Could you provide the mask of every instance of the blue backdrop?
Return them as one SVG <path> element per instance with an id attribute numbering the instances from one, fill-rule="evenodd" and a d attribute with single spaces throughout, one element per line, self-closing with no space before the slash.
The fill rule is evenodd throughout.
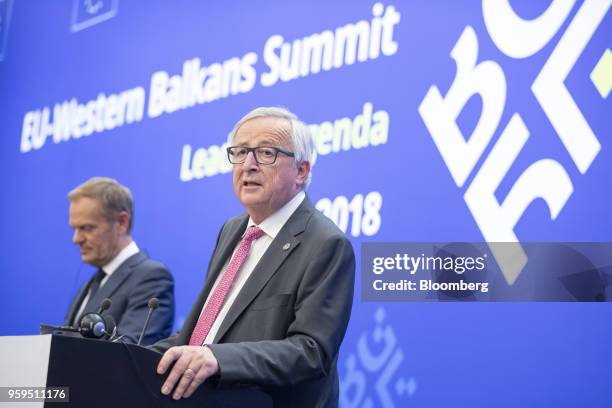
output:
<path id="1" fill-rule="evenodd" d="M 283 105 L 313 127 L 318 151 L 309 197 L 347 233 L 359 256 L 361 242 L 426 241 L 535 241 L 611 241 L 612 99 L 612 18 L 609 0 L 505 1 L 442 1 L 234 2 L 83 0 L 49 2 L 0 0 L 0 165 L 2 169 L 0 335 L 36 334 L 39 322 L 61 323 L 73 293 L 91 274 L 91 267 L 81 264 L 68 223 L 66 192 L 92 176 L 109 176 L 132 188 L 136 207 L 134 237 L 139 246 L 170 267 L 176 278 L 178 328 L 202 285 L 214 241 L 222 221 L 243 211 L 232 191 L 230 170 L 222 150 L 230 129 L 241 116 L 256 106 Z M 610 303 L 362 303 L 358 281 L 352 319 L 339 357 L 343 407 L 442 406 L 609 406 L 612 402 Z M 507 280 L 520 279 L 520 270 L 508 271 Z"/>

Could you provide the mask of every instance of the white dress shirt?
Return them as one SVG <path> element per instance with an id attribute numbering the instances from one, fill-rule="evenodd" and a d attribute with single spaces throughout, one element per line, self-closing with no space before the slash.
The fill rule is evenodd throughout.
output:
<path id="1" fill-rule="evenodd" d="M 258 227 L 264 231 L 264 235 L 252 242 L 248 256 L 239 271 L 221 309 L 218 314 L 203 344 L 211 344 L 228 312 L 242 288 L 250 276 L 256 266 L 274 239 L 290 217 L 300 205 L 305 198 L 305 193 L 301 191 L 282 207 L 273 214 L 264 220 Z M 234 250 L 232 256 L 227 260 L 212 289 L 209 294 L 202 311 L 204 310 L 210 298 L 221 278 L 225 272 L 230 261 L 240 244 L 240 241 Z M 247 229 L 251 226 L 256 224 L 249 218 Z M 246 233 L 246 229 L 242 236 Z"/>

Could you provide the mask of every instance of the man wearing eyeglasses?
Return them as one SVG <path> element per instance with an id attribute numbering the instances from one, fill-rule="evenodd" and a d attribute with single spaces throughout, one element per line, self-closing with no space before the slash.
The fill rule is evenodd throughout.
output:
<path id="1" fill-rule="evenodd" d="M 337 355 L 349 320 L 353 295 L 355 260 L 351 244 L 335 225 L 314 208 L 304 191 L 310 182 L 315 146 L 308 128 L 287 110 L 276 108 L 258 108 L 244 116 L 233 129 L 227 155 L 233 166 L 234 191 L 246 210 L 245 214 L 227 221 L 220 231 L 209 266 L 206 283 L 179 333 L 152 346 L 164 354 L 158 366 L 159 375 L 170 371 L 161 392 L 176 399 L 189 397 L 203 381 L 209 379 L 219 386 L 255 386 L 270 394 L 275 406 L 308 407 L 334 407 L 338 405 Z"/>

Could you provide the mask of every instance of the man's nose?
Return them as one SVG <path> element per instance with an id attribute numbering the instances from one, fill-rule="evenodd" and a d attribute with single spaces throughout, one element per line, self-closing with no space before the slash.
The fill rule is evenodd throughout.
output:
<path id="1" fill-rule="evenodd" d="M 78 244 L 82 242 L 82 236 L 79 232 L 78 230 L 75 230 L 73 234 L 73 238 L 72 239 L 73 243 Z"/>
<path id="2" fill-rule="evenodd" d="M 254 151 L 250 151 L 249 153 L 248 151 L 244 162 L 243 165 L 244 166 L 248 169 L 258 168 L 259 165 L 255 157 L 255 153 Z"/>

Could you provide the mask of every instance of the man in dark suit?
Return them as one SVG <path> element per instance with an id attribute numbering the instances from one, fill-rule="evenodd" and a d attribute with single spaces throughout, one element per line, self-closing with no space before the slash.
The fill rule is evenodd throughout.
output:
<path id="1" fill-rule="evenodd" d="M 172 367 L 161 392 L 176 399 L 189 397 L 203 381 L 209 378 L 218 386 L 255 386 L 270 394 L 276 406 L 307 407 L 333 407 L 338 405 L 339 388 L 337 370 L 338 351 L 348 324 L 353 297 L 355 260 L 351 244 L 334 224 L 313 207 L 304 191 L 310 179 L 314 152 L 313 140 L 307 127 L 288 111 L 278 108 L 258 108 L 243 117 L 234 128 L 228 153 L 233 169 L 234 191 L 248 213 L 225 222 L 218 236 L 215 250 L 210 260 L 206 282 L 180 332 L 151 347 L 164 354 L 158 366 L 158 374 L 164 374 Z"/>
<path id="2" fill-rule="evenodd" d="M 69 222 L 74 231 L 73 242 L 79 247 L 82 260 L 98 269 L 96 273 L 80 290 L 70 306 L 65 323 L 69 325 L 76 325 L 83 314 L 97 311 L 104 298 L 110 298 L 113 305 L 104 313 L 112 315 L 117 325 L 118 334 L 127 342 L 137 342 L 148 312 L 148 300 L 156 296 L 160 301 L 159 306 L 152 316 L 142 344 L 151 344 L 170 335 L 172 329 L 174 316 L 174 292 L 173 277 L 164 265 L 149 258 L 145 252 L 141 251 L 131 237 L 131 232 L 133 217 L 133 203 L 131 191 L 114 180 L 107 178 L 92 178 L 71 191 L 68 195 L 70 203 Z"/>

